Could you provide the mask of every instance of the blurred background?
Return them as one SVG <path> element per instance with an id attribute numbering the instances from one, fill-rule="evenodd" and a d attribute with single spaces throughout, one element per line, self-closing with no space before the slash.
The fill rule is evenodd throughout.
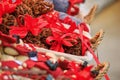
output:
<path id="1" fill-rule="evenodd" d="M 86 0 L 85 4 L 80 5 L 81 10 L 83 14 L 87 14 L 90 9 L 94 4 L 98 4 L 98 8 L 97 13 L 93 21 L 90 25 L 91 25 L 91 31 L 93 36 L 98 30 L 103 29 L 105 32 L 105 34 L 102 42 L 98 48 L 98 51 L 97 51 L 99 55 L 99 58 L 101 62 L 106 61 L 110 62 L 110 66 L 109 73 L 108 73 L 110 77 L 111 80 L 120 80 L 120 61 L 119 63 L 120 59 L 120 0 Z"/>

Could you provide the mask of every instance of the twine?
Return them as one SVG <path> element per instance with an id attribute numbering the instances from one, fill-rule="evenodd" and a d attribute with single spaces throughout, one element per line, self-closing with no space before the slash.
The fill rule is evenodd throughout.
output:
<path id="1" fill-rule="evenodd" d="M 105 66 L 100 70 L 100 71 L 98 75 L 95 79 L 96 80 L 101 80 L 104 75 L 106 75 L 106 73 L 107 73 L 110 66 L 111 65 L 107 62 L 105 62 L 97 66 L 98 69 L 100 66 L 101 65 Z"/>

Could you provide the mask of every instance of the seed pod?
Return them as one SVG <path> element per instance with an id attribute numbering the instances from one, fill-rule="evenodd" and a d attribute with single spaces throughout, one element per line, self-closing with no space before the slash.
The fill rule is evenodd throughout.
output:
<path id="1" fill-rule="evenodd" d="M 7 61 L 14 60 L 16 59 L 12 56 L 8 55 L 5 55 L 5 54 L 1 56 L 1 61 Z"/>
<path id="2" fill-rule="evenodd" d="M 4 50 L 5 53 L 12 56 L 16 56 L 19 55 L 18 51 L 13 48 L 9 47 L 5 47 Z"/>
<path id="3" fill-rule="evenodd" d="M 20 55 L 21 56 L 17 56 L 16 59 L 17 60 L 23 62 L 24 62 L 30 58 L 28 56 L 24 56 Z"/>

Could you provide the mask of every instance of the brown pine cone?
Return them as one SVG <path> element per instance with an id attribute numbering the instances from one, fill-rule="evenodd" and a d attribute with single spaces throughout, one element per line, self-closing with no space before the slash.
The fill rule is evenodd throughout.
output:
<path id="1" fill-rule="evenodd" d="M 8 14 L 3 15 L 2 18 L 2 24 L 6 25 L 7 26 L 16 26 L 17 24 L 17 22 L 15 16 L 11 15 L 7 13 Z"/>
<path id="2" fill-rule="evenodd" d="M 32 7 L 33 13 L 35 17 L 37 17 L 50 11 L 53 10 L 53 4 L 50 3 L 46 1 L 40 0 L 36 0 L 34 5 Z"/>
<path id="3" fill-rule="evenodd" d="M 29 7 L 25 4 L 21 4 L 17 6 L 14 13 L 15 13 L 16 17 L 20 16 L 18 15 L 23 15 L 28 14 L 32 16 L 33 14 L 31 8 Z"/>

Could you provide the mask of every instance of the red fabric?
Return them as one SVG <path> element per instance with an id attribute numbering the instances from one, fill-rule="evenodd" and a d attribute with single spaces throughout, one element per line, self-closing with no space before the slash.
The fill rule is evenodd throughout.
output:
<path id="1" fill-rule="evenodd" d="M 0 30 L 0 40 L 2 41 L 2 45 L 5 46 L 11 46 L 11 44 L 16 43 L 16 39 L 7 35 L 3 34 Z"/>
<path id="2" fill-rule="evenodd" d="M 70 63 L 66 60 L 63 61 L 59 60 L 59 67 L 60 67 L 65 70 L 66 69 L 68 69 L 68 64 Z"/>
<path id="3" fill-rule="evenodd" d="M 66 24 L 71 24 L 69 23 L 73 22 L 71 18 L 70 17 L 66 17 L 60 21 L 62 21 L 62 22 Z"/>
<path id="4" fill-rule="evenodd" d="M 76 66 L 76 63 L 75 62 L 71 62 L 70 61 L 69 66 L 68 70 L 63 74 L 71 78 L 71 80 L 94 80 L 91 76 L 91 72 L 92 66 L 88 66 L 81 70 L 80 71 L 80 66 Z M 74 75 L 76 77 L 71 77 Z"/>
<path id="5" fill-rule="evenodd" d="M 81 80 L 94 80 L 91 76 L 91 70 L 93 66 L 89 66 L 87 67 L 81 71 L 79 73 L 78 79 L 75 79 L 78 80 L 80 79 Z"/>
<path id="6" fill-rule="evenodd" d="M 1 64 L 2 62 L 2 67 L 3 67 L 7 66 L 11 68 L 15 68 L 16 66 L 16 68 L 20 65 L 18 64 L 14 61 L 2 61 Z"/>
<path id="7" fill-rule="evenodd" d="M 51 75 L 52 73 L 52 76 L 56 78 L 60 76 L 61 75 L 63 75 L 63 70 L 62 72 L 61 68 L 58 67 L 55 71 L 49 71 Z"/>
<path id="8" fill-rule="evenodd" d="M 37 62 L 35 66 L 36 67 L 40 68 L 41 69 L 45 69 L 43 70 L 49 71 L 49 67 L 47 66 L 45 62 Z"/>
<path id="9" fill-rule="evenodd" d="M 26 65 L 27 63 L 27 68 L 31 68 L 35 66 L 36 62 L 33 61 L 29 59 L 30 60 L 25 61 Z"/>
<path id="10" fill-rule="evenodd" d="M 45 57 L 47 56 L 40 54 L 42 53 L 37 53 L 38 62 L 39 61 L 45 62 L 48 58 Z M 43 58 L 43 56 L 44 56 L 44 57 Z"/>
<path id="11" fill-rule="evenodd" d="M 15 47 L 14 47 L 19 53 L 21 55 L 28 55 L 28 53 L 30 50 L 24 46 L 18 45 Z"/>
<path id="12" fill-rule="evenodd" d="M 3 34 L 0 30 L 0 39 L 5 42 L 10 43 L 15 43 L 16 41 L 16 39 L 5 34 Z"/>
<path id="13" fill-rule="evenodd" d="M 9 75 L 13 74 L 9 71 L 4 71 L 6 72 L 2 72 L 0 75 L 0 80 L 5 80 L 4 76 L 7 76 L 9 78 L 6 80 L 13 80 L 15 79 L 11 79 L 8 75 Z"/>

